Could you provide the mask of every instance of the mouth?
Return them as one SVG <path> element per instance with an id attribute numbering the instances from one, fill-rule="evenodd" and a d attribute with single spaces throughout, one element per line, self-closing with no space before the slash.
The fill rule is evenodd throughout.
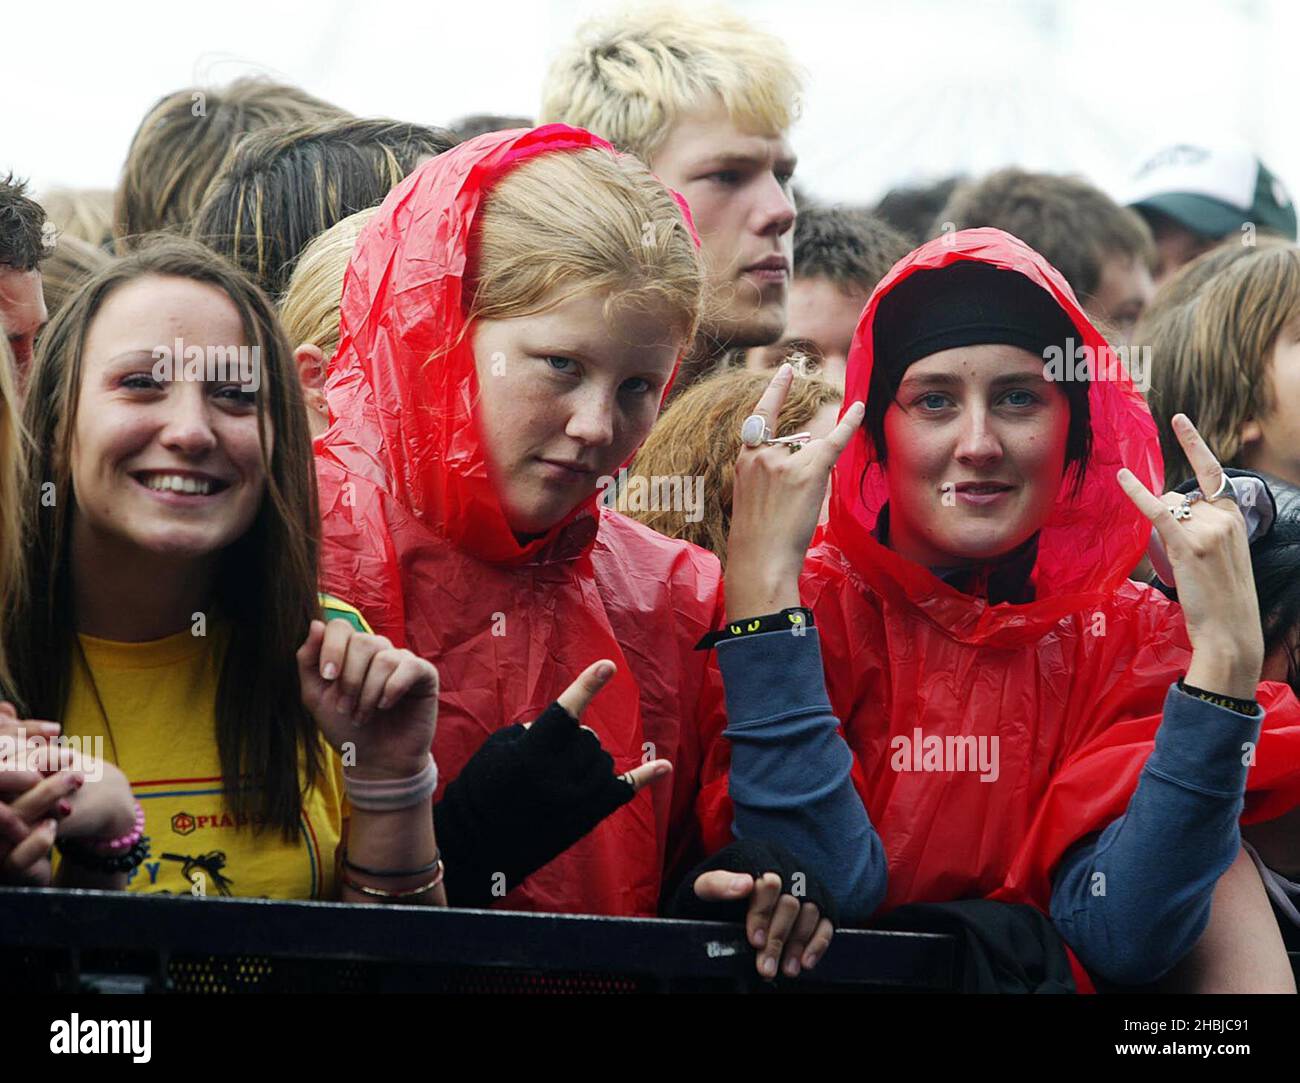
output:
<path id="1" fill-rule="evenodd" d="M 991 481 L 967 482 L 958 483 L 954 488 L 959 501 L 969 505 L 980 506 L 992 504 L 1012 493 L 1015 487 L 1007 483 Z"/>
<path id="2" fill-rule="evenodd" d="M 784 283 L 789 276 L 790 266 L 788 259 L 782 255 L 772 255 L 745 267 L 741 273 L 762 282 L 775 282 Z"/>
<path id="3" fill-rule="evenodd" d="M 139 485 L 164 498 L 201 498 L 213 496 L 229 488 L 230 482 L 204 473 L 193 471 L 136 471 L 131 476 Z"/>
<path id="4" fill-rule="evenodd" d="M 558 480 L 575 480 L 591 477 L 594 473 L 594 469 L 582 463 L 574 461 L 538 457 L 537 461 L 544 467 L 548 475 Z"/>

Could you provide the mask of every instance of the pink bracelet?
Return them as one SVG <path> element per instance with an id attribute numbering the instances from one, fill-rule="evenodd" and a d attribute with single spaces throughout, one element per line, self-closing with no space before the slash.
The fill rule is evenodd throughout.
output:
<path id="1" fill-rule="evenodd" d="M 134 825 L 131 831 L 116 838 L 88 841 L 91 848 L 98 854 L 112 855 L 124 853 L 132 849 L 139 841 L 143 835 L 145 824 L 145 814 L 140 803 L 136 800 Z"/>
<path id="2" fill-rule="evenodd" d="M 358 809 L 370 811 L 390 811 L 421 804 L 430 800 L 437 787 L 438 776 L 435 762 L 431 752 L 424 768 L 409 778 L 394 780 L 376 780 L 358 779 L 344 771 L 344 781 L 346 793 L 352 806 Z"/>

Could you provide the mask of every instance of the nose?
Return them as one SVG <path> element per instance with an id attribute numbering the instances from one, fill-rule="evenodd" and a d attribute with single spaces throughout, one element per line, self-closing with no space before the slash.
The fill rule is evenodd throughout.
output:
<path id="1" fill-rule="evenodd" d="M 612 444 L 614 435 L 613 407 L 608 396 L 594 387 L 575 394 L 573 408 L 565 430 L 567 436 L 589 446 L 604 447 Z"/>
<path id="2" fill-rule="evenodd" d="M 1002 445 L 992 424 L 989 413 L 983 407 L 978 406 L 964 412 L 955 453 L 956 460 L 965 465 L 978 467 L 990 465 L 999 461 L 1003 453 Z"/>
<path id="3" fill-rule="evenodd" d="M 792 229 L 795 221 L 796 213 L 792 198 L 773 174 L 769 172 L 763 177 L 757 209 L 757 232 L 764 236 L 782 236 Z"/>
<path id="4" fill-rule="evenodd" d="M 190 458 L 199 457 L 213 449 L 218 442 L 211 421 L 211 405 L 204 382 L 173 382 L 165 401 L 167 414 L 159 440 L 168 449 Z"/>

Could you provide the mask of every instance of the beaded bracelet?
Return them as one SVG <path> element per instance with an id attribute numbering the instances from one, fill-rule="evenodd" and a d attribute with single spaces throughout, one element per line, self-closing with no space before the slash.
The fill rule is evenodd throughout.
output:
<path id="1" fill-rule="evenodd" d="M 81 839 L 56 840 L 56 846 L 65 859 L 82 868 L 101 873 L 129 872 L 143 863 L 148 856 L 150 848 L 147 838 L 141 836 L 127 851 L 114 854 L 107 854 L 97 851 Z"/>
<path id="2" fill-rule="evenodd" d="M 108 856 L 124 853 L 132 849 L 144 834 L 145 820 L 145 813 L 140 803 L 136 800 L 134 821 L 132 829 L 126 833 L 116 838 L 106 839 L 85 839 L 86 845 L 96 853 Z"/>

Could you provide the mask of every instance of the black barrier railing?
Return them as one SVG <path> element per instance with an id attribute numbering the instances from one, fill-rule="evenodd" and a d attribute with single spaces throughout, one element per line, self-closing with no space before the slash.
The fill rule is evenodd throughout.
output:
<path id="1" fill-rule="evenodd" d="M 958 966 L 955 940 L 945 935 L 841 929 L 819 967 L 795 980 L 759 981 L 741 926 L 714 923 L 241 899 L 212 899 L 87 891 L 0 889 L 0 990 L 7 992 L 382 992 L 583 992 L 732 991 L 774 988 L 795 992 L 843 990 L 934 992 L 954 989 Z"/>

